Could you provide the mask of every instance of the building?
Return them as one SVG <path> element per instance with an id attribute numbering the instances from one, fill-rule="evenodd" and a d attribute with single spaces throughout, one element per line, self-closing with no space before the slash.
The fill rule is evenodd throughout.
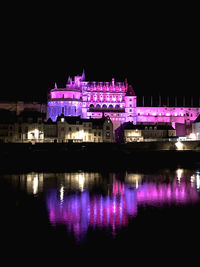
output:
<path id="1" fill-rule="evenodd" d="M 169 105 L 163 106 L 160 105 L 156 106 L 152 106 L 152 101 L 150 106 L 137 106 L 137 97 L 131 85 L 128 85 L 127 81 L 123 82 L 115 82 L 114 77 L 111 82 L 89 82 L 85 80 L 85 73 L 83 72 L 81 76 L 75 76 L 74 80 L 70 77 L 69 77 L 65 88 L 59 88 L 56 83 L 54 88 L 50 90 L 47 103 L 47 119 L 51 118 L 54 122 L 62 113 L 66 116 L 79 116 L 84 119 L 89 118 L 101 118 L 103 113 L 107 116 L 109 116 L 113 123 L 113 130 L 117 129 L 122 124 L 129 121 L 136 125 L 141 123 L 152 124 L 157 124 L 161 123 L 170 124 L 176 129 L 177 136 L 189 135 L 192 131 L 192 122 L 197 118 L 200 113 L 200 107 L 185 107 L 187 106 L 178 107 L 175 102 L 175 106 L 171 107 Z"/>
<path id="2" fill-rule="evenodd" d="M 167 140 L 167 139 L 176 137 L 176 131 L 171 125 L 165 124 L 142 124 L 134 125 L 133 123 L 129 122 L 125 123 L 115 130 L 115 138 L 116 142 L 121 142 L 129 143 L 127 142 L 152 141 Z"/>
<path id="3" fill-rule="evenodd" d="M 200 114 L 193 123 L 192 126 L 192 130 L 193 138 L 197 140 L 200 140 Z"/>
<path id="4" fill-rule="evenodd" d="M 121 124 L 126 121 L 132 121 L 136 124 L 136 116 L 135 112 L 136 104 L 136 97 L 132 87 L 126 84 L 121 82 L 115 83 L 115 80 L 113 78 L 111 83 L 107 82 L 89 82 L 85 81 L 85 75 L 83 71 L 82 76 L 75 76 L 74 81 L 69 77 L 65 88 L 58 88 L 55 83 L 55 88 L 50 91 L 47 104 L 47 119 L 50 118 L 54 121 L 56 121 L 56 118 L 63 113 L 66 116 L 80 116 L 85 119 L 88 118 L 101 118 L 103 113 L 111 118 L 115 129 L 117 127 Z"/>
<path id="5" fill-rule="evenodd" d="M 97 119 L 82 119 L 80 116 L 76 117 L 67 117 L 62 114 L 61 116 L 58 116 L 57 121 L 57 126 L 58 142 L 109 142 L 113 142 L 114 140 L 113 131 L 113 127 L 112 122 L 109 117 L 102 116 L 104 117 Z"/>
<path id="6" fill-rule="evenodd" d="M 0 109 L 0 142 L 12 142 L 14 139 L 14 124 L 16 120 L 16 116 L 14 112 L 10 112 L 9 110 Z"/>
<path id="7" fill-rule="evenodd" d="M 108 116 L 97 119 L 83 119 L 79 116 L 73 116 L 67 117 L 62 114 L 58 116 L 56 121 L 54 122 L 49 118 L 46 122 L 45 114 L 40 112 L 34 111 L 22 111 L 18 116 L 14 113 L 7 110 L 0 110 L 0 142 L 29 142 L 33 143 L 38 142 L 114 142 L 113 130 L 113 126 L 112 122 Z"/>

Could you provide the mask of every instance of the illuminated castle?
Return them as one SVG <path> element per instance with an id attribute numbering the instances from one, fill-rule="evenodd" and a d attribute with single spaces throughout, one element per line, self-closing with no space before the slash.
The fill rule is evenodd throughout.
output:
<path id="1" fill-rule="evenodd" d="M 137 106 L 137 97 L 131 85 L 128 85 L 127 81 L 123 82 L 115 82 L 114 77 L 111 82 L 91 82 L 85 81 L 85 73 L 83 72 L 81 76 L 75 76 L 74 80 L 70 77 L 69 77 L 65 88 L 58 88 L 55 82 L 55 89 L 51 89 L 48 97 L 47 110 L 47 119 L 50 118 L 55 122 L 59 115 L 63 114 L 66 116 L 80 116 L 83 118 L 101 118 L 103 114 L 110 117 L 113 123 L 114 129 L 118 128 L 122 123 L 130 121 L 134 124 L 161 123 L 166 123 L 170 124 L 176 129 L 177 135 L 182 135 L 189 134 L 191 130 L 191 123 L 197 118 L 200 113 L 200 107 L 154 107 L 156 106 L 145 107 Z"/>

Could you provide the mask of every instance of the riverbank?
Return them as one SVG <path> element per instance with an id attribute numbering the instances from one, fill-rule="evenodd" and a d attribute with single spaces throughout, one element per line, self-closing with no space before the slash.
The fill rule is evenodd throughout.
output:
<path id="1" fill-rule="evenodd" d="M 147 168 L 154 169 L 166 167 L 176 168 L 178 166 L 182 167 L 193 166 L 200 166 L 200 141 L 185 141 L 183 144 L 184 150 L 177 150 L 174 142 L 155 142 L 133 143 L 126 144 L 106 143 L 39 143 L 35 144 L 27 143 L 12 143 L 0 144 L 0 158 L 1 162 L 0 169 L 2 171 L 35 171 L 51 171 L 80 170 L 106 170 L 137 169 L 142 169 Z"/>

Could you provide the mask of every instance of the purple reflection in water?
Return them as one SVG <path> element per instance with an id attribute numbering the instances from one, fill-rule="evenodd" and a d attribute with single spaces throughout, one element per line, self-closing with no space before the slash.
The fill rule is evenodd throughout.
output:
<path id="1" fill-rule="evenodd" d="M 47 194 L 47 207 L 48 207 L 50 223 L 54 226 L 57 224 L 65 224 L 69 232 L 74 233 L 75 239 L 80 240 L 84 237 L 87 232 L 89 226 L 95 228 L 111 228 L 114 235 L 115 230 L 128 225 L 128 220 L 129 218 L 137 215 L 137 206 L 145 204 L 162 205 L 170 203 L 176 204 L 177 203 L 186 204 L 198 200 L 199 198 L 197 191 L 189 184 L 182 182 L 179 184 L 175 182 L 171 184 L 166 184 L 144 183 L 137 189 L 131 188 L 127 185 L 116 182 L 113 185 L 113 191 L 111 196 L 94 195 L 90 196 L 89 192 L 85 191 L 81 193 L 73 194 L 64 196 L 62 200 L 58 197 L 56 189 L 51 191 Z"/>

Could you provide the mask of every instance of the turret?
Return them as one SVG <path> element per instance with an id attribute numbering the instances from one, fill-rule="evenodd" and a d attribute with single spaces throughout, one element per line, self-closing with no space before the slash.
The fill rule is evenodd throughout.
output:
<path id="1" fill-rule="evenodd" d="M 127 123 L 129 121 L 133 122 L 133 124 L 136 124 L 136 100 L 137 98 L 133 89 L 131 85 L 127 85 L 128 87 L 124 98 L 125 100 L 125 107 L 126 119 Z"/>

